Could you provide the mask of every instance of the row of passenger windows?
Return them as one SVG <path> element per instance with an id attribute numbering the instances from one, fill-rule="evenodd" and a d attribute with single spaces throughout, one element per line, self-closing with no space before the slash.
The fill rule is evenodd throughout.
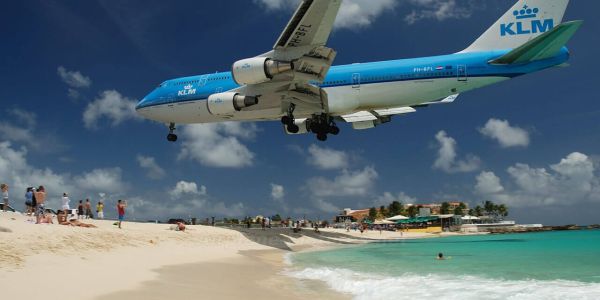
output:
<path id="1" fill-rule="evenodd" d="M 198 78 L 197 80 L 185 81 L 175 82 L 170 84 L 170 85 L 175 86 L 181 86 L 191 84 L 199 83 L 200 81 Z M 212 81 L 230 79 L 231 77 L 229 76 L 218 76 L 220 77 L 216 77 L 208 78 L 207 81 Z"/>
<path id="2" fill-rule="evenodd" d="M 431 77 L 454 76 L 454 72 L 447 71 L 443 72 L 429 73 L 418 73 L 390 76 L 364 77 L 359 80 L 364 83 L 367 82 L 379 81 L 392 80 L 397 80 L 414 78 L 425 77 Z M 323 85 L 334 85 L 348 83 L 348 81 L 329 81 L 323 82 Z"/>
<path id="3" fill-rule="evenodd" d="M 455 73 L 451 72 L 438 72 L 434 73 L 418 73 L 390 76 L 368 77 L 361 78 L 361 82 L 367 82 L 389 80 L 394 80 L 414 78 L 421 77 L 428 77 L 451 76 Z M 190 84 L 199 83 L 201 80 L 193 80 L 191 81 L 184 81 L 172 83 L 172 85 L 177 86 L 181 86 Z M 331 85 L 344 84 L 349 82 L 345 80 L 339 80 L 337 81 L 328 81 L 323 83 L 323 85 Z M 207 81 L 212 81 L 230 79 L 230 76 L 222 76 L 209 78 L 208 77 Z"/>

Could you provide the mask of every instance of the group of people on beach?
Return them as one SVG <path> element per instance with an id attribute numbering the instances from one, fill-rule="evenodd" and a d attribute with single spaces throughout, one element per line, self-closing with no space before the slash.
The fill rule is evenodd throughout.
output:
<path id="1" fill-rule="evenodd" d="M 85 227 L 96 227 L 94 225 L 81 223 L 78 219 L 93 219 L 92 204 L 89 198 L 84 201 L 80 199 L 75 213 L 70 206 L 70 199 L 68 193 L 63 193 L 61 209 L 57 213 L 58 224 Z M 49 214 L 45 206 L 47 196 L 45 186 L 39 186 L 38 188 L 28 187 L 25 193 L 25 203 L 26 215 L 36 217 L 36 224 L 53 224 L 52 214 Z M 2 209 L 5 213 L 9 208 L 9 188 L 8 184 L 2 183 L 0 185 L 3 207 Z M 127 206 L 127 202 L 119 199 L 116 207 L 118 215 L 118 226 L 120 229 L 125 217 L 125 210 Z M 98 219 L 104 219 L 104 209 L 105 205 L 103 201 L 98 201 L 96 205 L 96 215 Z M 69 216 L 74 217 L 76 214 L 77 218 L 69 220 Z"/>

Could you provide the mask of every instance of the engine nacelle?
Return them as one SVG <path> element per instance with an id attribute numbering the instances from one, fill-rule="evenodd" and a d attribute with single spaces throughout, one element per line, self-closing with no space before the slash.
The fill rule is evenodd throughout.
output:
<path id="1" fill-rule="evenodd" d="M 207 102 L 207 109 L 212 115 L 216 115 L 220 116 L 225 115 L 231 115 L 236 112 L 240 111 L 244 108 L 252 106 L 258 104 L 258 98 L 256 97 L 245 96 L 234 92 L 227 92 L 223 93 L 219 93 L 215 94 L 209 96 Z"/>
<path id="2" fill-rule="evenodd" d="M 298 126 L 299 128 L 299 132 L 295 133 L 292 133 L 287 130 L 287 126 L 285 124 L 283 127 L 286 134 L 291 135 L 305 134 L 309 132 L 307 124 L 307 119 L 305 118 L 303 119 L 295 119 L 294 124 Z"/>
<path id="3" fill-rule="evenodd" d="M 245 59 L 237 61 L 233 64 L 232 71 L 233 78 L 239 85 L 257 84 L 269 81 L 276 75 L 290 71 L 294 68 L 292 62 L 282 62 L 269 59 L 271 58 L 261 57 L 256 57 L 254 58 Z"/>

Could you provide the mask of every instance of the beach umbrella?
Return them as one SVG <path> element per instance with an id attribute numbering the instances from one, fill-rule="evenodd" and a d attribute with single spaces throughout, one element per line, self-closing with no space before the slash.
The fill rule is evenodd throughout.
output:
<path id="1" fill-rule="evenodd" d="M 374 221 L 374 225 L 384 225 L 395 224 L 395 222 L 387 220 L 379 220 L 375 222 Z"/>
<path id="2" fill-rule="evenodd" d="M 389 221 L 393 221 L 406 220 L 410 218 L 401 215 L 398 215 L 385 219 Z"/>

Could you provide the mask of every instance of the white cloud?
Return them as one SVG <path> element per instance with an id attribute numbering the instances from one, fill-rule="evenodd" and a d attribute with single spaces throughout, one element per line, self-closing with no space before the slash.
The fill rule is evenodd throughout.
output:
<path id="1" fill-rule="evenodd" d="M 314 198 L 313 201 L 313 205 L 320 211 L 327 213 L 338 213 L 342 210 L 341 209 L 335 205 L 321 198 Z"/>
<path id="2" fill-rule="evenodd" d="M 202 185 L 198 189 L 198 185 L 194 182 L 179 181 L 173 189 L 169 193 L 173 199 L 178 199 L 185 195 L 199 196 L 206 195 L 207 191 L 206 187 Z"/>
<path id="3" fill-rule="evenodd" d="M 48 132 L 38 133 L 37 122 L 37 114 L 17 108 L 12 109 L 8 109 L 0 122 L 0 138 L 17 143 L 26 145 L 30 149 L 35 151 L 47 153 L 60 151 L 65 147 L 55 134 Z"/>
<path id="4" fill-rule="evenodd" d="M 413 9 L 410 14 L 406 15 L 404 19 L 408 24 L 413 24 L 419 21 L 434 19 L 432 20 L 443 21 L 449 19 L 462 19 L 469 18 L 477 7 L 483 5 L 481 1 L 463 1 L 459 5 L 456 0 L 408 0 L 407 2 L 413 6 Z"/>
<path id="5" fill-rule="evenodd" d="M 96 169 L 76 177 L 74 180 L 78 187 L 82 187 L 87 191 L 93 191 L 102 192 L 112 195 L 121 194 L 127 189 L 127 186 L 122 178 L 122 169 L 118 168 Z"/>
<path id="6" fill-rule="evenodd" d="M 307 158 L 307 163 L 316 167 L 323 170 L 342 169 L 349 167 L 349 156 L 346 152 L 330 149 L 332 148 L 320 147 L 314 144 L 309 147 L 308 152 L 312 155 Z"/>
<path id="7" fill-rule="evenodd" d="M 413 204 L 417 202 L 417 198 L 413 197 L 410 196 L 403 192 L 401 192 L 397 194 L 393 194 L 389 192 L 384 192 L 384 194 L 378 197 L 374 200 L 373 205 L 377 207 L 382 205 L 386 206 L 395 201 L 397 201 L 403 204 Z"/>
<path id="8" fill-rule="evenodd" d="M 381 15 L 385 12 L 394 9 L 398 2 L 394 0 L 371 0 L 367 1 L 361 0 L 345 0 L 337 17 L 335 25 L 338 28 L 349 28 L 366 27 L 370 25 Z"/>
<path id="9" fill-rule="evenodd" d="M 258 130 L 255 124 L 251 123 L 246 123 L 232 122 L 230 123 L 200 124 L 184 126 L 182 129 L 182 135 L 183 139 L 181 152 L 178 157 L 180 159 L 191 159 L 196 161 L 203 165 L 214 167 L 231 168 L 240 168 L 250 166 L 254 163 L 255 154 L 248 149 L 239 139 L 253 139 Z"/>
<path id="10" fill-rule="evenodd" d="M 534 168 L 522 163 L 509 167 L 507 171 L 511 179 L 511 188 L 502 185 L 499 178 L 493 172 L 485 172 L 479 175 L 475 189 L 479 194 L 495 201 L 518 207 L 528 207 L 553 205 L 566 206 L 578 203 L 600 202 L 600 177 L 591 159 L 586 155 L 578 152 L 574 152 L 563 159 L 557 164 L 552 165 L 548 168 Z"/>
<path id="11" fill-rule="evenodd" d="M 228 217 L 239 217 L 245 215 L 246 209 L 243 203 L 235 203 L 229 205 L 222 201 L 212 200 L 207 192 L 207 188 L 203 185 L 199 186 L 196 182 L 179 181 L 168 193 L 172 199 L 167 204 L 163 201 L 156 201 L 159 199 L 148 200 L 138 197 L 128 202 L 128 206 L 133 204 L 133 208 L 137 210 L 137 213 L 149 215 L 151 214 L 165 216 L 175 217 L 200 216 L 208 216 L 213 215 L 217 217 L 225 216 Z"/>
<path id="12" fill-rule="evenodd" d="M 457 142 L 444 131 L 441 131 L 436 134 L 436 139 L 439 144 L 438 157 L 434 163 L 433 168 L 449 173 L 471 172 L 479 169 L 481 161 L 478 157 L 471 154 L 467 155 L 463 160 L 457 160 Z"/>
<path id="13" fill-rule="evenodd" d="M 313 196 L 320 198 L 325 197 L 362 196 L 363 196 L 368 194 L 374 185 L 375 181 L 378 177 L 378 174 L 373 167 L 366 167 L 365 169 L 358 171 L 353 171 L 343 170 L 340 175 L 336 176 L 333 180 L 322 177 L 318 177 L 310 178 L 307 182 L 307 187 Z"/>
<path id="14" fill-rule="evenodd" d="M 64 66 L 59 66 L 57 70 L 57 74 L 59 75 L 63 82 L 67 84 L 70 88 L 87 88 L 91 86 L 92 82 L 90 78 L 86 76 L 84 76 L 81 72 L 77 71 L 70 71 L 63 67 Z"/>
<path id="15" fill-rule="evenodd" d="M 27 162 L 27 150 L 24 146 L 19 149 L 15 149 L 10 142 L 0 142 L 0 178 L 11 186 L 11 195 L 20 195 L 28 186 L 37 186 L 41 185 L 45 186 L 48 194 L 48 206 L 58 208 L 60 204 L 59 201 L 63 192 L 68 192 L 73 195 L 77 195 L 83 198 L 96 195 L 100 192 L 105 192 L 113 195 L 125 192 L 129 186 L 122 178 L 120 168 L 98 169 L 76 175 L 72 175 L 68 173 L 58 173 L 48 168 L 44 168 L 32 166 Z"/>
<path id="16" fill-rule="evenodd" d="M 148 178 L 153 179 L 159 179 L 163 178 L 166 174 L 165 170 L 158 165 L 154 157 L 149 157 L 141 155 L 138 155 L 136 158 L 140 167 L 146 170 L 147 172 L 146 174 Z"/>
<path id="17" fill-rule="evenodd" d="M 130 119 L 137 120 L 141 119 L 135 112 L 136 101 L 123 96 L 118 92 L 114 90 L 109 90 L 101 93 L 100 97 L 96 98 L 93 102 L 89 103 L 83 115 L 83 120 L 87 129 L 96 129 L 98 126 L 98 121 L 103 117 L 111 121 L 111 126 L 116 126 L 125 121 Z"/>
<path id="18" fill-rule="evenodd" d="M 489 194 L 498 193 L 504 191 L 504 187 L 500 184 L 500 178 L 496 176 L 493 172 L 487 172 L 485 171 L 480 173 L 476 178 L 477 182 L 475 189 L 478 193 L 483 194 Z"/>
<path id="19" fill-rule="evenodd" d="M 394 9 L 398 3 L 394 0 L 371 0 L 367 1 L 363 0 L 344 0 L 337 17 L 335 25 L 336 28 L 357 28 L 369 26 L 381 15 L 385 12 Z M 290 10 L 297 7 L 300 1 L 298 0 L 256 0 L 254 1 L 264 6 L 269 10 Z"/>
<path id="20" fill-rule="evenodd" d="M 239 203 L 228 204 L 222 201 L 209 200 L 209 196 L 190 196 L 167 203 L 162 202 L 157 199 L 150 199 L 142 197 L 133 197 L 128 199 L 128 210 L 136 216 L 148 218 L 170 218 L 207 217 L 211 216 L 220 217 L 242 217 L 246 215 L 247 211 L 243 203 Z"/>
<path id="21" fill-rule="evenodd" d="M 498 141 L 501 147 L 505 148 L 514 147 L 527 147 L 530 142 L 529 133 L 525 130 L 521 128 L 515 126 L 511 126 L 509 122 L 505 120 L 492 119 L 488 121 L 484 127 L 479 129 L 480 133 L 487 137 Z"/>
<path id="22" fill-rule="evenodd" d="M 271 197 L 275 200 L 282 200 L 285 196 L 285 190 L 283 186 L 277 184 L 271 183 Z"/>

